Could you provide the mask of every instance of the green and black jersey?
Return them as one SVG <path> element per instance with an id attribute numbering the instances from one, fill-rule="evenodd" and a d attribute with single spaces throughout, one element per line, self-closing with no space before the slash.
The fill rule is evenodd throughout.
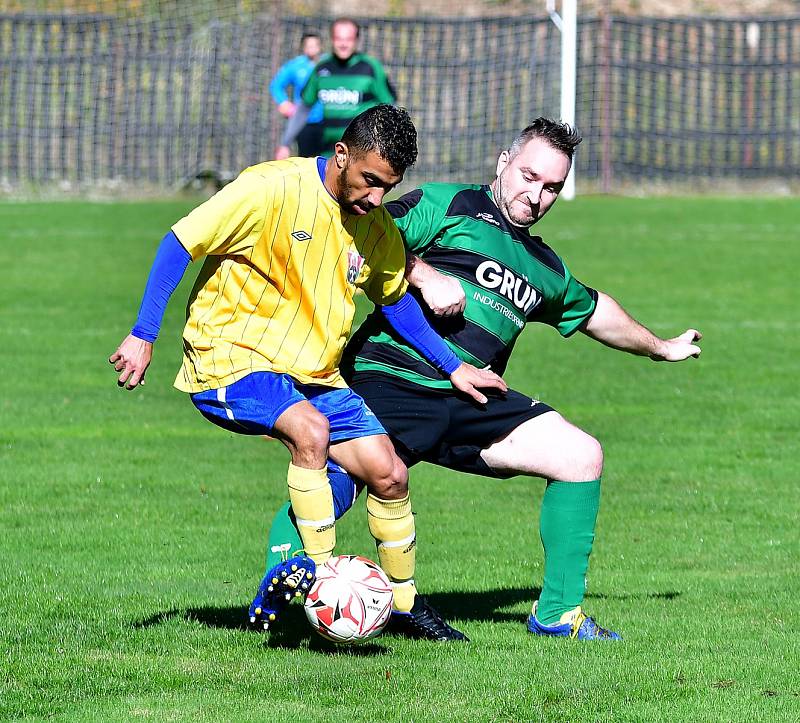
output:
<path id="1" fill-rule="evenodd" d="M 346 61 L 341 61 L 333 55 L 323 60 L 313 69 L 302 94 L 303 103 L 309 107 L 319 100 L 323 108 L 323 144 L 327 146 L 340 140 L 345 128 L 353 118 L 365 110 L 381 103 L 395 103 L 396 95 L 380 62 L 368 55 L 356 53 Z"/>
<path id="2" fill-rule="evenodd" d="M 456 184 L 427 184 L 386 205 L 400 230 L 408 250 L 441 272 L 458 278 L 467 294 L 463 317 L 451 318 L 436 317 L 413 289 L 430 323 L 462 360 L 481 368 L 489 366 L 499 374 L 503 373 L 518 336 L 528 321 L 553 325 L 564 337 L 572 334 L 590 317 L 596 306 L 597 292 L 574 279 L 560 257 L 539 238 L 507 223 L 495 204 L 488 186 Z M 387 373 L 427 387 L 450 388 L 449 380 L 411 348 L 390 328 L 380 310 L 375 310 L 348 343 L 343 370 Z"/>

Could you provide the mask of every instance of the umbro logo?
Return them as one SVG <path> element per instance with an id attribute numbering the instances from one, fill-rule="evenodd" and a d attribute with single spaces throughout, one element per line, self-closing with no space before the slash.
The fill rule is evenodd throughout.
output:
<path id="1" fill-rule="evenodd" d="M 327 68 L 323 68 L 318 71 L 318 76 L 322 77 L 326 77 L 331 75 L 331 71 Z"/>
<path id="2" fill-rule="evenodd" d="M 295 240 L 300 241 L 308 241 L 313 237 L 304 230 L 297 230 L 299 231 L 294 231 L 291 235 Z"/>

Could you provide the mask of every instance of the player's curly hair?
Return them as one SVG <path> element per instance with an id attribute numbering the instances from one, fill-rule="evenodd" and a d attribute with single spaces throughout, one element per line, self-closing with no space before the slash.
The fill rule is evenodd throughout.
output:
<path id="1" fill-rule="evenodd" d="M 402 175 L 417 160 L 417 132 L 408 112 L 403 108 L 385 104 L 381 104 L 370 108 L 355 117 L 347 127 L 341 139 L 351 152 L 357 155 L 373 151 L 389 163 L 395 172 Z"/>
<path id="2" fill-rule="evenodd" d="M 562 152 L 571 160 L 578 145 L 582 142 L 582 138 L 577 129 L 566 123 L 543 117 L 539 117 L 523 130 L 514 140 L 509 148 L 509 154 L 511 158 L 517 155 L 524 146 L 531 140 L 536 137 L 543 139 L 554 149 Z"/>

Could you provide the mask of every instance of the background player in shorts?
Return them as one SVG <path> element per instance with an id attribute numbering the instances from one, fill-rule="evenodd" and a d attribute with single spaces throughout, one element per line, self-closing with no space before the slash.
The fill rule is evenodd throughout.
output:
<path id="1" fill-rule="evenodd" d="M 527 231 L 554 205 L 569 171 L 574 150 L 581 139 L 570 126 L 539 117 L 499 156 L 495 181 L 490 185 L 428 184 L 387 205 L 401 231 L 411 257 L 408 278 L 427 304 L 441 315 L 431 323 L 461 359 L 503 373 L 517 337 L 528 322 L 547 323 L 566 337 L 579 331 L 611 347 L 659 360 L 678 361 L 700 355 L 699 332 L 691 329 L 672 339 L 661 339 L 630 317 L 614 299 L 577 281 L 554 251 Z M 497 477 L 520 475 L 540 476 L 548 480 L 539 521 L 545 557 L 543 590 L 526 623 L 529 631 L 536 634 L 612 640 L 618 635 L 599 626 L 581 610 L 599 503 L 603 455 L 599 442 L 543 403 L 509 389 L 505 395 L 491 395 L 487 405 L 476 405 L 446 388 L 447 381 L 373 313 L 353 337 L 346 350 L 342 373 L 366 400 L 389 433 L 399 454 L 409 466 L 421 460 L 463 471 Z M 460 639 L 443 624 L 438 639 Z"/>
<path id="2" fill-rule="evenodd" d="M 399 233 L 381 203 L 385 192 L 393 188 L 416 157 L 416 132 L 406 112 L 387 104 L 369 109 L 350 124 L 332 159 L 299 159 L 255 165 L 173 226 L 161 245 L 150 276 L 136 325 L 109 360 L 120 374 L 119 385 L 132 389 L 143 382 L 166 304 L 191 259 L 206 258 L 190 297 L 184 337 L 184 359 L 175 383 L 206 418 L 231 431 L 256 435 L 268 434 L 281 440 L 291 453 L 287 481 L 303 544 L 311 561 L 302 561 L 308 572 L 330 556 L 335 544 L 334 505 L 326 467 L 327 454 L 368 485 L 370 529 L 378 542 L 391 550 L 381 560 L 390 579 L 405 583 L 413 576 L 414 552 L 394 543 L 415 536 L 405 466 L 398 460 L 380 424 L 340 377 L 339 361 L 352 324 L 357 286 L 384 309 L 401 334 L 426 339 L 432 357 L 452 374 L 453 383 L 483 399 L 472 383 L 503 387 L 502 379 L 463 365 L 425 323 L 416 301 L 405 293 L 405 254 Z M 267 595 L 267 608 L 251 611 L 252 622 L 268 623 L 278 604 Z"/>
<path id="3" fill-rule="evenodd" d="M 351 119 L 371 106 L 381 103 L 396 103 L 396 93 L 390 82 L 382 65 L 377 59 L 357 51 L 361 27 L 351 18 L 337 18 L 331 25 L 332 54 L 321 61 L 310 75 L 302 94 L 302 102 L 288 124 L 281 141 L 280 153 L 288 153 L 288 148 L 302 128 L 309 110 L 316 103 L 321 102 L 323 109 L 322 132 L 322 145 L 324 149 L 331 149 Z"/>

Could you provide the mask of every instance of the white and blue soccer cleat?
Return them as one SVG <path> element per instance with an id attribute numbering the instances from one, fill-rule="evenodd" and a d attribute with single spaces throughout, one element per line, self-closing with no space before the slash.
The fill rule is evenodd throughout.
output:
<path id="1" fill-rule="evenodd" d="M 269 570 L 261 582 L 258 591 L 249 608 L 249 621 L 252 626 L 268 630 L 291 601 L 296 598 L 304 599 L 314 582 L 316 573 L 316 565 L 312 559 L 301 554 L 278 563 Z"/>
<path id="2" fill-rule="evenodd" d="M 597 624 L 595 620 L 584 613 L 579 606 L 566 615 L 562 617 L 563 621 L 552 625 L 543 625 L 536 617 L 536 611 L 538 600 L 533 604 L 533 610 L 527 621 L 527 628 L 529 632 L 542 636 L 566 637 L 583 641 L 593 640 L 612 641 L 617 641 L 622 639 L 620 635 Z"/>

